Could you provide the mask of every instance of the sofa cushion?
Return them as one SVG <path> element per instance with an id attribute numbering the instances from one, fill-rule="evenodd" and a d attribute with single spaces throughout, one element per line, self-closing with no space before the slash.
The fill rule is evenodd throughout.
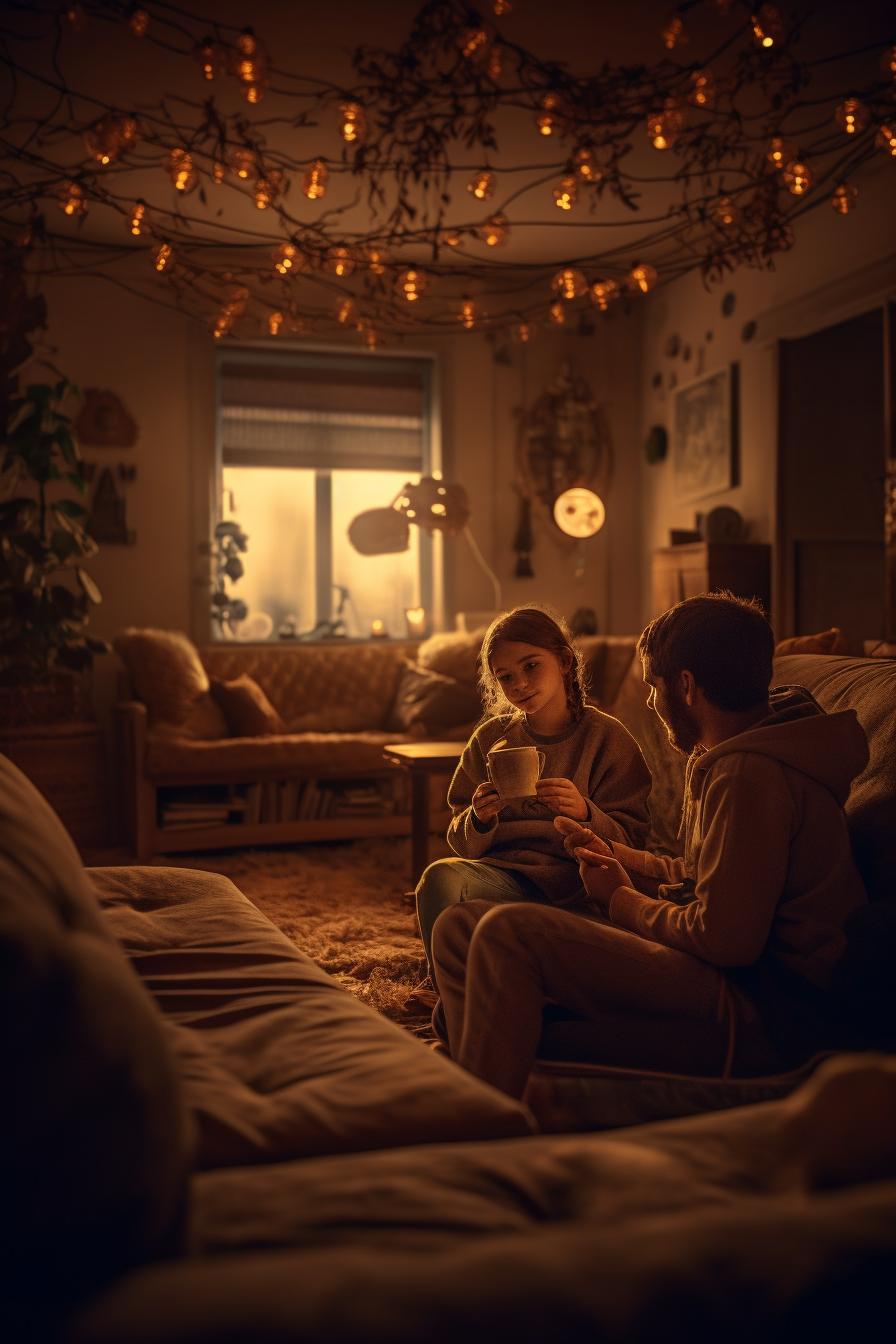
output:
<path id="1" fill-rule="evenodd" d="M 524 1107 L 461 1070 L 357 1000 L 303 954 L 226 879 L 216 874 L 155 867 L 89 870 L 110 925 L 172 1026 L 186 1096 L 200 1123 L 200 1166 L 220 1166 L 427 1142 L 527 1134 L 532 1123 Z"/>
<path id="2" fill-rule="evenodd" d="M 849 642 L 838 627 L 833 627 L 817 634 L 791 637 L 777 643 L 775 647 L 775 657 L 782 656 L 804 654 L 831 655 L 846 655 L 850 653 Z"/>
<path id="3" fill-rule="evenodd" d="M 383 757 L 383 745 L 405 739 L 401 734 L 369 731 L 361 733 L 308 733 L 260 738 L 225 739 L 220 741 L 191 741 L 150 734 L 147 747 L 147 773 L 150 779 L 176 783 L 210 784 L 217 782 L 241 782 L 255 779 L 322 778 L 356 778 L 391 772 Z"/>
<path id="4" fill-rule="evenodd" d="M 433 635 L 422 643 L 417 650 L 417 663 L 421 667 L 464 683 L 475 688 L 479 679 L 479 657 L 486 626 L 472 632 L 446 632 Z"/>
<path id="5" fill-rule="evenodd" d="M 403 733 L 435 737 L 442 731 L 474 722 L 483 713 L 478 690 L 473 686 L 406 661 L 385 727 Z"/>
<path id="6" fill-rule="evenodd" d="M 286 732 L 286 725 L 259 685 L 246 673 L 233 680 L 225 682 L 215 678 L 210 681 L 211 696 L 223 713 L 231 737 L 245 737 L 281 735 Z"/>
<path id="7" fill-rule="evenodd" d="M 49 1307 L 90 1292 L 126 1268 L 177 1250 L 190 1154 L 189 1131 L 178 1080 L 158 1012 L 111 935 L 69 836 L 40 794 L 10 762 L 0 756 L 0 1038 L 4 1098 L 0 1113 L 0 1184 L 4 1193 L 0 1248 L 0 1313 Z M 43 1337 L 34 1322 L 33 1338 Z"/>
<path id="8" fill-rule="evenodd" d="M 226 737 L 228 729 L 222 713 L 209 695 L 209 680 L 196 649 L 187 636 L 179 632 L 153 629 L 128 628 L 119 632 L 112 641 L 114 649 L 125 664 L 137 697 L 146 705 L 150 727 L 167 735 L 204 740 Z"/>

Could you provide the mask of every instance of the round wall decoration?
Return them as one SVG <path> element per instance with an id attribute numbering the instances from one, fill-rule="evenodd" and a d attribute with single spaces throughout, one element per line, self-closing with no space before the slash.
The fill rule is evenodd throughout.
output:
<path id="1" fill-rule="evenodd" d="M 113 448 L 130 448 L 137 443 L 138 427 L 118 396 L 111 391 L 88 388 L 85 392 L 85 401 L 74 423 L 75 436 L 82 445 Z"/>

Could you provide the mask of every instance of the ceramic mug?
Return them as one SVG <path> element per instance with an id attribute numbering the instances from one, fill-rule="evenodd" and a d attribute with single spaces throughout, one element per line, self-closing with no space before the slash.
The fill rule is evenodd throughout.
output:
<path id="1" fill-rule="evenodd" d="M 535 796 L 536 784 L 544 767 L 545 761 L 544 753 L 531 745 L 517 748 L 494 748 L 488 753 L 487 764 L 489 778 L 502 798 L 509 799 Z"/>

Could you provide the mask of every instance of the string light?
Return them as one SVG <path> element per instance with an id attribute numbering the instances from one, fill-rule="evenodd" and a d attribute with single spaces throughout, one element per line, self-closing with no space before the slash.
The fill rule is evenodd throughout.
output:
<path id="1" fill-rule="evenodd" d="M 684 45 L 687 40 L 682 19 L 677 15 L 672 15 L 665 23 L 660 32 L 661 41 L 667 50 L 672 50 L 678 45 Z"/>
<path id="2" fill-rule="evenodd" d="M 582 296 L 586 291 L 588 287 L 584 274 L 576 268 L 566 267 L 556 273 L 552 281 L 552 287 L 558 294 L 560 298 L 568 301 Z"/>
<path id="3" fill-rule="evenodd" d="M 131 13 L 128 19 L 128 27 L 132 35 L 139 38 L 144 37 L 149 27 L 150 17 L 146 10 L 137 8 Z"/>
<path id="4" fill-rule="evenodd" d="M 438 236 L 438 242 L 443 245 L 454 248 L 458 246 L 462 239 L 462 232 L 456 229 L 448 229 L 440 232 Z"/>
<path id="5" fill-rule="evenodd" d="M 657 272 L 653 266 L 643 263 L 635 266 L 630 273 L 630 283 L 632 288 L 636 288 L 645 294 L 654 287 L 657 281 Z"/>
<path id="6" fill-rule="evenodd" d="M 130 212 L 128 219 L 128 224 L 132 235 L 139 236 L 147 227 L 145 223 L 146 205 L 141 199 L 135 203 Z"/>
<path id="7" fill-rule="evenodd" d="M 344 102 L 339 106 L 340 118 L 340 132 L 344 140 L 349 144 L 361 143 L 367 136 L 367 119 L 363 108 L 357 102 Z"/>
<path id="8" fill-rule="evenodd" d="M 344 298 L 338 305 L 336 311 L 336 318 L 339 323 L 345 325 L 356 322 L 357 312 L 355 304 L 352 298 Z"/>
<path id="9" fill-rule="evenodd" d="M 302 191 L 309 200 L 317 200 L 324 196 L 329 176 L 329 172 L 324 162 L 320 159 L 315 159 L 309 165 L 305 171 L 302 182 Z"/>
<path id="10" fill-rule="evenodd" d="M 489 35 L 484 27 L 466 29 L 457 40 L 458 47 L 465 58 L 472 61 L 484 59 L 487 54 L 490 43 Z"/>
<path id="11" fill-rule="evenodd" d="M 355 262 L 350 250 L 342 246 L 330 248 L 324 262 L 324 269 L 340 277 L 348 277 L 355 268 Z"/>
<path id="12" fill-rule="evenodd" d="M 268 328 L 271 336 L 276 336 L 284 322 L 283 312 L 277 311 L 270 314 L 268 320 Z"/>
<path id="13" fill-rule="evenodd" d="M 496 178 L 489 170 L 483 170 L 476 173 L 467 185 L 467 189 L 477 200 L 486 200 L 491 198 L 494 193 L 496 185 Z"/>
<path id="14" fill-rule="evenodd" d="M 258 175 L 255 151 L 247 148 L 241 148 L 234 151 L 229 160 L 231 170 L 240 180 L 247 180 Z"/>
<path id="15" fill-rule="evenodd" d="M 787 164 L 781 174 L 782 180 L 792 195 L 801 196 L 809 192 L 814 184 L 814 172 L 808 165 L 800 161 L 794 160 Z"/>
<path id="16" fill-rule="evenodd" d="M 63 5 L 60 15 L 60 23 L 71 28 L 74 32 L 83 32 L 87 24 L 87 17 L 81 3 L 70 3 Z"/>
<path id="17" fill-rule="evenodd" d="M 386 252 L 381 248 L 373 246 L 368 246 L 363 249 L 362 258 L 363 265 L 372 273 L 376 275 L 381 275 L 385 273 L 385 264 L 388 259 Z"/>
<path id="18" fill-rule="evenodd" d="M 602 311 L 606 311 L 611 301 L 618 297 L 619 289 L 617 282 L 610 280 L 596 281 L 590 288 L 590 296 L 594 304 Z"/>
<path id="19" fill-rule="evenodd" d="M 276 271 L 283 275 L 287 274 L 295 268 L 298 251 L 297 247 L 291 242 L 284 242 L 272 251 L 271 256 Z"/>
<path id="20" fill-rule="evenodd" d="M 476 302 L 465 295 L 461 301 L 458 316 L 459 321 L 466 331 L 472 329 L 475 325 L 478 314 Z"/>
<path id="21" fill-rule="evenodd" d="M 82 187 L 76 182 L 69 180 L 62 184 L 57 197 L 60 209 L 69 217 L 82 217 L 86 215 L 88 210 L 88 204 Z"/>
<path id="22" fill-rule="evenodd" d="M 172 268 L 174 261 L 174 251 L 170 244 L 162 242 L 151 254 L 154 267 L 159 272 L 163 272 Z"/>
<path id="23" fill-rule="evenodd" d="M 879 129 L 875 138 L 875 146 L 896 157 L 896 122 L 886 124 L 882 124 Z"/>
<path id="24" fill-rule="evenodd" d="M 251 28 L 246 28 L 238 35 L 230 60 L 230 71 L 240 82 L 243 94 L 250 103 L 256 104 L 262 100 L 265 90 L 269 84 L 268 61 L 265 49 Z"/>
<path id="25" fill-rule="evenodd" d="M 224 164 L 217 160 L 213 162 L 212 179 L 215 184 L 220 185 L 225 181 L 226 171 Z"/>
<path id="26" fill-rule="evenodd" d="M 492 80 L 497 80 L 501 73 L 502 69 L 502 61 L 500 48 L 497 45 L 493 44 L 489 52 L 487 67 L 487 73 Z"/>
<path id="27" fill-rule="evenodd" d="M 274 204 L 282 189 L 283 175 L 280 170 L 269 170 L 264 176 L 259 178 L 255 186 L 254 195 L 254 201 L 257 209 L 265 209 Z"/>
<path id="28" fill-rule="evenodd" d="M 236 318 L 244 312 L 249 296 L 249 290 L 243 287 L 235 289 L 216 315 L 211 319 L 210 326 L 211 333 L 216 340 L 229 333 Z"/>
<path id="29" fill-rule="evenodd" d="M 573 157 L 573 164 L 576 174 L 586 182 L 597 183 L 602 179 L 603 173 L 600 165 L 592 149 L 584 145 L 576 151 Z"/>
<path id="30" fill-rule="evenodd" d="M 134 146 L 139 138 L 139 127 L 135 118 L 126 114 L 110 113 L 101 118 L 85 131 L 83 137 L 88 153 L 101 164 L 107 165 Z"/>
<path id="31" fill-rule="evenodd" d="M 691 76 L 691 89 L 687 96 L 689 104 L 701 108 L 710 108 L 714 105 L 716 93 L 714 76 L 710 70 L 697 70 Z"/>
<path id="32" fill-rule="evenodd" d="M 188 152 L 180 148 L 174 148 L 169 155 L 166 164 L 168 171 L 175 189 L 182 192 L 186 192 L 194 186 L 197 180 L 197 175 L 194 170 L 192 157 Z"/>
<path id="33" fill-rule="evenodd" d="M 560 112 L 561 102 L 559 95 L 551 92 L 546 92 L 540 97 L 542 112 L 535 117 L 535 123 L 541 135 L 549 136 L 555 133 L 561 133 L 564 126 L 564 119 Z"/>
<path id="34" fill-rule="evenodd" d="M 372 324 L 366 319 L 360 319 L 356 325 L 357 330 L 361 336 L 362 342 L 368 349 L 374 349 L 380 342 L 380 336 Z"/>
<path id="35" fill-rule="evenodd" d="M 224 74 L 227 68 L 227 51 L 211 37 L 205 37 L 193 47 L 191 54 L 206 80 L 214 80 Z"/>
<path id="36" fill-rule="evenodd" d="M 504 15 L 512 12 L 514 7 L 513 0 L 493 0 L 493 10 L 496 16 L 500 17 Z"/>
<path id="37" fill-rule="evenodd" d="M 556 302 L 549 308 L 549 318 L 552 323 L 556 325 L 563 325 L 566 320 L 566 312 L 562 302 Z"/>
<path id="38" fill-rule="evenodd" d="M 858 193 L 858 189 L 850 184 L 839 184 L 831 196 L 832 207 L 841 215 L 845 215 L 855 208 Z"/>
<path id="39" fill-rule="evenodd" d="M 782 20 L 777 9 L 772 4 L 763 4 L 755 15 L 751 15 L 751 24 L 755 41 L 762 48 L 769 49 L 782 41 L 784 32 Z"/>
<path id="40" fill-rule="evenodd" d="M 533 325 L 525 322 L 521 322 L 511 327 L 511 338 L 515 343 L 522 344 L 528 343 L 536 335 L 536 330 Z"/>
<path id="41" fill-rule="evenodd" d="M 766 160 L 776 168 L 782 168 L 796 157 L 796 147 L 789 141 L 781 137 L 774 137 L 769 141 L 766 153 Z"/>
<path id="42" fill-rule="evenodd" d="M 394 287 L 396 292 L 408 302 L 413 302 L 419 299 L 428 287 L 428 278 L 425 273 L 415 268 L 409 268 L 400 272 L 396 279 Z"/>
<path id="43" fill-rule="evenodd" d="M 733 202 L 730 197 L 724 196 L 718 202 L 712 212 L 712 219 L 718 226 L 724 229 L 730 229 L 736 227 L 740 222 L 742 217 L 741 212 Z"/>
<path id="44" fill-rule="evenodd" d="M 569 211 L 576 202 L 578 194 L 578 188 L 577 179 L 573 176 L 565 176 L 553 190 L 552 195 L 558 208 Z"/>
<path id="45" fill-rule="evenodd" d="M 858 98 L 848 98 L 838 106 L 835 112 L 835 119 L 845 133 L 850 134 L 857 134 L 864 130 L 868 124 L 870 115 L 868 110 Z"/>
<path id="46" fill-rule="evenodd" d="M 508 220 L 503 213 L 497 213 L 486 220 L 476 231 L 480 240 L 489 246 L 503 245 L 509 236 L 510 232 Z"/>
<path id="47" fill-rule="evenodd" d="M 649 116 L 647 120 L 647 133 L 654 147 L 659 150 L 670 148 L 674 144 L 678 137 L 684 121 L 684 115 L 682 111 L 668 100 L 663 110 Z"/>
<path id="48" fill-rule="evenodd" d="M 896 45 L 886 48 L 881 60 L 880 67 L 885 74 L 896 79 Z"/>

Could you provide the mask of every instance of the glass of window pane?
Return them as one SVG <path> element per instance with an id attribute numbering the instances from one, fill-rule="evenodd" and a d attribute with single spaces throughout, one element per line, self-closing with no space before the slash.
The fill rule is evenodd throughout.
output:
<path id="1" fill-rule="evenodd" d="M 378 556 L 364 556 L 355 551 L 348 540 L 347 529 L 353 518 L 365 509 L 388 506 L 407 480 L 407 472 L 334 470 L 332 474 L 332 575 L 334 584 L 346 587 L 350 595 L 343 612 L 351 636 L 369 638 L 374 621 L 382 621 L 385 633 L 395 638 L 407 638 L 405 609 L 420 605 L 419 564 L 420 535 L 417 526 L 410 527 L 410 547 L 408 551 Z"/>
<path id="2" fill-rule="evenodd" d="M 266 613 L 272 620 L 275 639 L 281 624 L 293 618 L 297 633 L 314 627 L 317 618 L 315 608 L 315 471 L 302 469 L 224 466 L 222 476 L 225 506 L 224 517 L 232 516 L 248 536 L 248 551 L 243 557 L 245 573 L 232 590 L 247 603 L 250 614 Z"/>

